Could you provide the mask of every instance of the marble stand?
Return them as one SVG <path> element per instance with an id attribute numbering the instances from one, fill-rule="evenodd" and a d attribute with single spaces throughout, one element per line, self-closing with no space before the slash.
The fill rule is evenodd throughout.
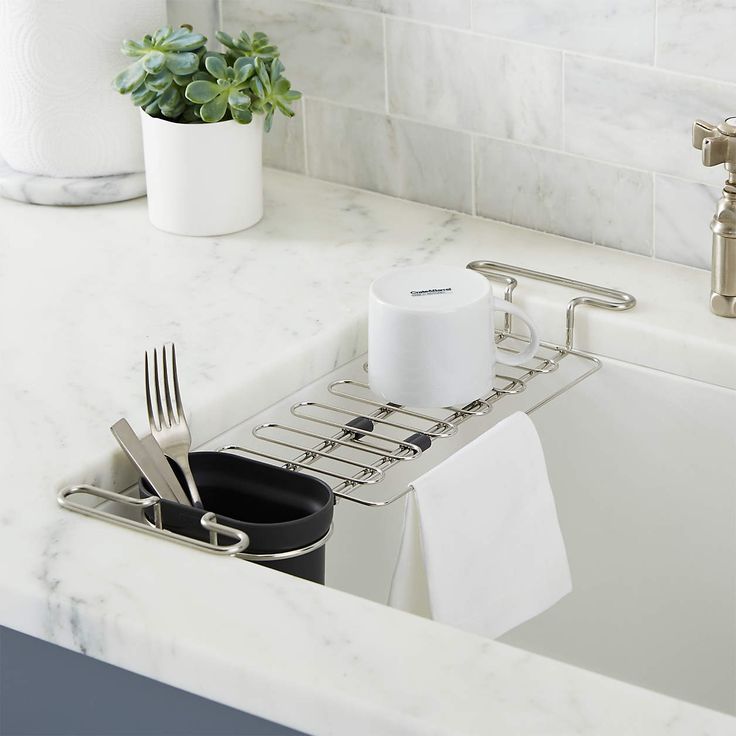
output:
<path id="1" fill-rule="evenodd" d="M 22 173 L 13 169 L 4 161 L 0 159 L 0 197 L 28 203 L 46 205 L 69 205 L 73 206 L 103 204 L 137 198 L 146 195 L 145 174 L 141 172 L 109 176 L 77 178 L 58 178 Z"/>

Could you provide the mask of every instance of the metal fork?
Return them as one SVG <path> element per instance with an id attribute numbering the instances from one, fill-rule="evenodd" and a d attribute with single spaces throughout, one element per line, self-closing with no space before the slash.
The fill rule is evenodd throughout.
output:
<path id="1" fill-rule="evenodd" d="M 151 382 L 149 352 L 145 352 L 145 382 L 146 402 L 151 433 L 165 453 L 177 462 L 185 477 L 190 497 L 194 506 L 202 508 L 202 502 L 194 479 L 190 469 L 188 456 L 191 446 L 191 435 L 184 413 L 179 386 L 175 347 L 173 343 L 167 343 L 161 349 L 162 374 L 159 370 L 159 354 L 157 349 L 153 350 L 153 378 Z M 169 364 L 171 368 L 171 383 L 169 379 Z M 173 385 L 173 402 L 170 386 Z"/>

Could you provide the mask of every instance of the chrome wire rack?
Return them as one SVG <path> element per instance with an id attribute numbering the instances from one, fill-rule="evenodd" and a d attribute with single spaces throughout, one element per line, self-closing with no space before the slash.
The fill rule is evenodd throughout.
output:
<path id="1" fill-rule="evenodd" d="M 505 285 L 504 298 L 511 303 L 520 277 L 563 286 L 582 292 L 568 303 L 565 316 L 565 344 L 561 345 L 542 341 L 537 355 L 527 364 L 516 368 L 503 366 L 504 373 L 497 373 L 497 384 L 489 394 L 461 407 L 451 407 L 438 412 L 422 411 L 382 401 L 371 393 L 367 381 L 348 378 L 331 381 L 327 387 L 332 402 L 301 400 L 290 407 L 293 423 L 264 422 L 252 430 L 253 437 L 261 442 L 258 447 L 227 444 L 220 451 L 238 452 L 280 464 L 289 469 L 315 473 L 333 482 L 332 489 L 337 497 L 370 507 L 386 506 L 406 495 L 411 487 L 376 499 L 359 492 L 382 482 L 391 466 L 417 459 L 429 450 L 436 441 L 455 436 L 461 424 L 471 419 L 489 414 L 497 402 L 523 393 L 531 381 L 555 372 L 564 358 L 575 355 L 587 364 L 585 370 L 539 401 L 526 412 L 531 413 L 566 392 L 600 368 L 599 359 L 574 347 L 576 309 L 584 305 L 611 310 L 628 310 L 636 305 L 635 297 L 621 291 L 493 261 L 473 261 L 467 267 Z M 496 335 L 497 350 L 511 352 L 526 339 L 514 333 L 512 316 L 506 313 L 503 327 Z M 269 451 L 269 446 L 297 451 L 297 455 L 289 457 Z"/>
<path id="2" fill-rule="evenodd" d="M 501 400 L 511 408 L 513 399 L 524 393 L 532 381 L 549 376 L 549 392 L 538 393 L 526 413 L 532 413 L 565 393 L 600 369 L 600 359 L 575 347 L 575 321 L 578 308 L 584 306 L 623 311 L 635 307 L 636 299 L 626 292 L 493 261 L 473 261 L 467 267 L 504 286 L 504 298 L 511 303 L 520 277 L 565 287 L 578 293 L 565 308 L 565 344 L 542 341 L 536 356 L 521 367 L 503 366 L 490 393 L 464 406 L 428 411 L 383 402 L 369 391 L 366 362 L 349 376 L 328 381 L 318 392 L 322 397 L 298 400 L 289 407 L 288 420 L 259 422 L 250 432 L 252 443 L 215 446 L 219 451 L 245 454 L 299 472 L 313 473 L 329 483 L 336 497 L 367 507 L 384 507 L 407 495 L 412 486 L 381 493 L 382 484 L 391 468 L 423 459 L 436 442 L 459 438 L 460 428 L 465 422 L 487 416 Z M 202 517 L 202 527 L 209 532 L 210 542 L 198 541 L 163 529 L 156 497 L 141 500 L 86 484 L 64 488 L 58 493 L 59 503 L 65 508 L 219 554 L 257 560 L 261 557 L 244 552 L 249 543 L 242 532 L 220 524 L 210 511 Z M 506 313 L 502 328 L 496 332 L 497 350 L 517 352 L 527 339 L 515 333 L 512 315 Z M 551 379 L 568 356 L 576 356 L 576 371 L 559 382 Z M 155 522 L 130 517 L 152 506 Z M 78 494 L 97 497 L 98 506 L 74 500 Z M 233 541 L 228 545 L 220 541 L 221 535 Z M 109 501 L 118 510 L 111 513 Z"/>

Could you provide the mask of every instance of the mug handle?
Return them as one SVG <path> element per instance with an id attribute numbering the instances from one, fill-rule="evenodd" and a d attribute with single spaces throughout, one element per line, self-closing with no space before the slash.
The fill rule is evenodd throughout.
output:
<path id="1" fill-rule="evenodd" d="M 523 321 L 528 327 L 530 335 L 530 342 L 527 348 L 517 354 L 509 354 L 502 357 L 497 356 L 495 361 L 510 366 L 517 366 L 522 364 L 533 357 L 539 347 L 540 341 L 535 327 L 526 313 L 515 305 L 506 300 L 493 296 L 493 304 L 496 310 L 502 311 L 517 317 Z"/>

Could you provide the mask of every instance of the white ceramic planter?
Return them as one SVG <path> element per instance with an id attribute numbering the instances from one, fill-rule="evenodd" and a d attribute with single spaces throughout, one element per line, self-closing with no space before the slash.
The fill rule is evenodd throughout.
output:
<path id="1" fill-rule="evenodd" d="M 126 0 L 122 2 L 90 0 L 0 0 L 0 154 L 15 171 L 50 177 L 96 177 L 143 171 L 143 157 L 136 111 L 129 98 L 119 95 L 112 86 L 112 79 L 130 61 L 119 52 L 122 38 L 139 38 L 164 24 L 166 19 L 165 0 Z"/>
<path id="2" fill-rule="evenodd" d="M 239 231 L 256 224 L 263 215 L 262 157 L 263 117 L 257 114 L 249 125 L 242 125 L 233 120 L 204 124 L 180 124 L 152 117 L 141 111 L 149 217 L 154 227 L 173 233 L 196 236 L 219 235 Z"/>

